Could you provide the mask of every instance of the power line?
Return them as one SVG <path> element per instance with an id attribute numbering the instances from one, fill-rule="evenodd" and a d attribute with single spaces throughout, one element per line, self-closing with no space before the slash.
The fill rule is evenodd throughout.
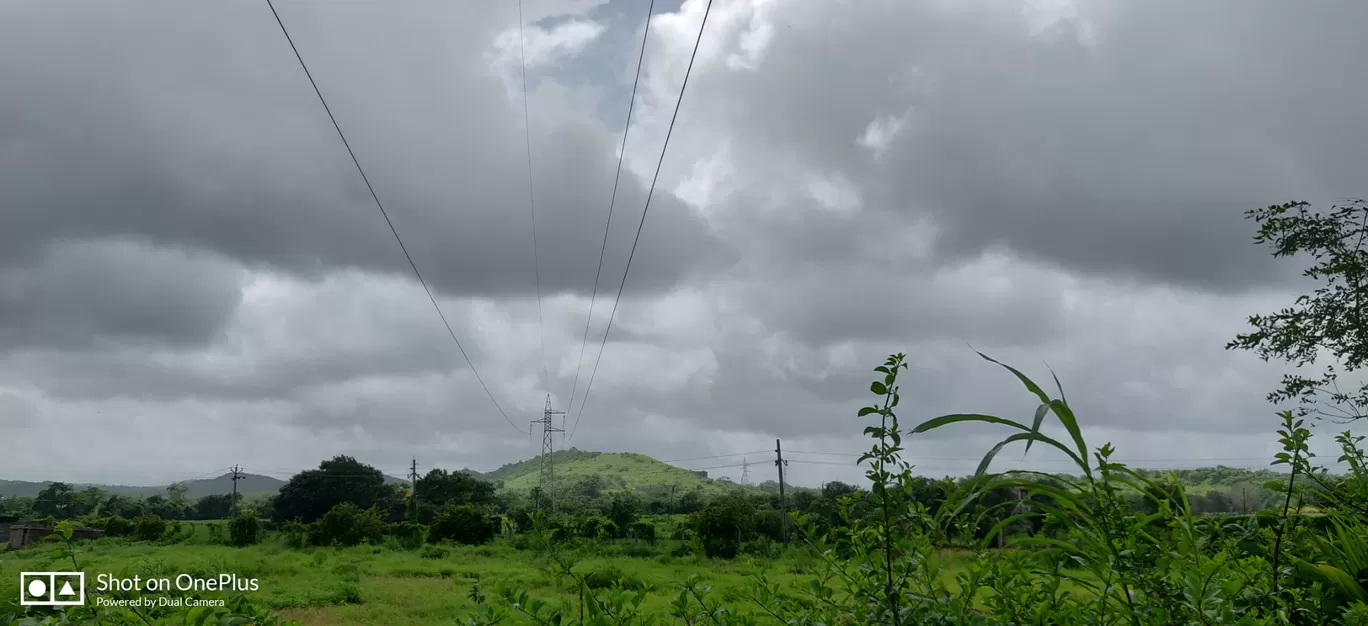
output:
<path id="1" fill-rule="evenodd" d="M 620 285 L 605 331 L 602 343 L 583 398 L 569 437 L 572 438 L 581 417 L 594 381 L 616 312 L 619 305 L 629 272 L 631 263 L 635 254 L 658 180 L 668 146 L 678 115 L 706 25 L 713 0 L 708 0 L 682 84 L 681 89 L 662 147 L 655 172 L 648 192 L 642 214 L 626 264 Z"/>
<path id="2" fill-rule="evenodd" d="M 567 412 L 571 411 L 582 367 L 596 296 L 601 274 L 616 196 L 619 186 L 627 139 L 631 125 L 631 121 L 643 63 L 645 50 L 650 28 L 651 19 L 653 12 L 654 0 L 651 0 L 648 10 L 637 67 L 629 103 L 614 181 L 600 254 L 592 292 L 590 306 L 582 341 L 582 345 L 570 398 L 567 404 Z"/>
<path id="3" fill-rule="evenodd" d="M 545 339 L 545 332 L 540 285 L 540 276 L 535 213 L 535 199 L 530 138 L 530 118 L 528 106 L 528 96 L 525 58 L 523 13 L 522 0 L 518 0 L 520 64 L 523 99 L 525 138 L 527 161 L 529 208 L 531 216 L 534 269 L 538 315 L 541 338 L 541 348 L 543 368 L 543 384 L 549 387 L 550 382 L 548 374 Z"/>
<path id="4" fill-rule="evenodd" d="M 761 451 L 756 451 L 728 454 L 689 458 L 685 459 L 667 460 L 660 462 L 667 463 L 671 463 L 692 461 L 743 456 L 755 454 L 764 454 L 770 452 L 769 450 L 759 450 Z"/>
<path id="5" fill-rule="evenodd" d="M 267 4 L 311 84 L 375 203 L 385 221 L 449 334 L 470 367 L 471 371 L 498 411 L 510 425 L 521 433 L 523 432 L 507 415 L 500 406 L 492 393 L 480 376 L 472 361 L 455 335 L 449 323 L 421 274 L 392 221 L 369 180 L 313 77 L 271 0 L 267 0 Z"/>
<path id="6" fill-rule="evenodd" d="M 1175 462 L 1190 463 L 1195 462 L 1267 460 L 1269 456 L 1248 456 L 1244 457 L 1207 457 L 1173 458 L 1129 459 L 1110 459 L 1114 463 L 1136 463 Z M 945 461 L 975 463 L 980 462 L 983 457 L 938 457 L 918 455 L 904 451 L 914 460 Z M 1074 463 L 1073 459 L 1015 459 L 1000 457 L 994 461 L 1013 462 L 1042 463 Z M 790 450 L 790 454 L 803 454 L 827 456 L 852 457 L 861 457 L 864 453 L 819 452 Z"/>

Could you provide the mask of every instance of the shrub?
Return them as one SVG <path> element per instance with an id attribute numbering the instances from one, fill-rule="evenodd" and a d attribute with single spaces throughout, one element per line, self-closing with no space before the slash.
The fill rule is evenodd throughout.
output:
<path id="1" fill-rule="evenodd" d="M 292 520 L 284 522 L 280 525 L 280 532 L 284 537 L 286 545 L 293 548 L 302 548 L 307 545 L 311 532 L 310 526 L 297 521 Z"/>
<path id="2" fill-rule="evenodd" d="M 134 522 L 117 515 L 109 517 L 105 522 L 104 529 L 107 536 L 114 537 L 124 537 L 133 535 L 136 529 Z"/>
<path id="3" fill-rule="evenodd" d="M 243 547 L 259 543 L 262 530 L 260 521 L 255 511 L 247 511 L 230 520 L 228 525 L 229 539 L 229 544 L 236 547 Z"/>
<path id="4" fill-rule="evenodd" d="M 742 553 L 764 558 L 771 559 L 779 558 L 782 552 L 782 545 L 772 540 L 763 534 L 753 539 L 743 543 L 740 547 L 740 553 Z"/>
<path id="5" fill-rule="evenodd" d="M 610 588 L 620 581 L 624 587 L 632 588 L 641 586 L 640 581 L 623 573 L 619 568 L 611 564 L 590 572 L 584 578 L 585 586 L 591 589 L 599 589 Z"/>
<path id="6" fill-rule="evenodd" d="M 134 522 L 135 526 L 135 533 L 138 539 L 145 541 L 155 541 L 165 534 L 167 526 L 165 521 L 155 515 L 148 514 L 140 517 Z"/>
<path id="7" fill-rule="evenodd" d="M 463 505 L 448 505 L 428 529 L 428 542 L 435 543 L 448 540 L 467 545 L 481 545 L 492 541 L 497 532 L 492 517 L 477 505 L 467 504 Z"/>
<path id="8" fill-rule="evenodd" d="M 783 541 L 784 530 L 787 518 L 782 512 L 772 509 L 764 509 L 754 515 L 754 526 L 756 534 L 774 541 Z"/>
<path id="9" fill-rule="evenodd" d="M 438 560 L 446 558 L 448 555 L 448 550 L 438 546 L 429 545 L 429 546 L 424 547 L 420 553 L 420 558 L 431 560 Z"/>
<path id="10" fill-rule="evenodd" d="M 693 520 L 693 529 L 701 543 L 705 555 L 714 558 L 732 558 L 736 556 L 742 543 L 751 539 L 754 534 L 754 517 L 751 506 L 740 497 L 722 497 L 714 500 L 696 514 Z"/>
<path id="11" fill-rule="evenodd" d="M 636 540 L 643 540 L 648 542 L 654 544 L 656 540 L 656 526 L 650 522 L 644 521 L 638 521 L 631 524 L 628 531 L 629 536 Z"/>
<path id="12" fill-rule="evenodd" d="M 378 543 L 383 539 L 385 526 L 382 516 L 376 508 L 361 510 L 353 503 L 344 502 L 335 506 L 313 525 L 312 536 L 314 543 L 321 545 L 354 546 L 363 543 Z"/>
<path id="13" fill-rule="evenodd" d="M 395 538 L 401 548 L 407 550 L 412 550 L 421 547 L 425 539 L 426 529 L 423 525 L 413 522 L 402 522 L 390 526 L 389 531 L 391 537 Z"/>
<path id="14" fill-rule="evenodd" d="M 517 534 L 512 537 L 510 544 L 515 550 L 527 550 L 539 547 L 533 537 L 527 534 Z"/>
<path id="15" fill-rule="evenodd" d="M 586 539 L 599 540 L 613 538 L 617 533 L 617 525 L 607 518 L 596 515 L 592 515 L 580 519 L 576 524 L 575 535 Z"/>

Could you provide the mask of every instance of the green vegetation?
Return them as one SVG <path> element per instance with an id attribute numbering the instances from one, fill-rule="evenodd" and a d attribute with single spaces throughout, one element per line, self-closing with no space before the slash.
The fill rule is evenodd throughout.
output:
<path id="1" fill-rule="evenodd" d="M 552 458 L 556 475 L 561 482 L 567 485 L 592 477 L 601 480 L 605 489 L 620 489 L 633 491 L 667 489 L 674 489 L 680 492 L 702 490 L 710 494 L 724 490 L 726 486 L 697 472 L 666 464 L 646 455 L 630 453 L 608 453 L 584 451 L 572 448 L 554 452 Z M 485 479 L 499 483 L 507 490 L 529 491 L 539 484 L 540 457 L 506 465 L 486 475 Z"/>
<path id="2" fill-rule="evenodd" d="M 785 501 L 772 491 L 692 478 L 678 483 L 612 475 L 618 467 L 652 465 L 645 457 L 567 452 L 553 502 L 528 485 L 533 463 L 512 464 L 486 477 L 433 470 L 410 492 L 354 458 L 336 457 L 290 479 L 275 496 L 248 504 L 228 523 L 179 520 L 202 509 L 180 490 L 107 506 L 113 496 L 51 484 L 48 498 L 5 503 L 22 514 L 64 518 L 48 544 L 0 556 L 0 598 L 18 596 L 16 571 L 64 570 L 146 576 L 237 574 L 260 582 L 258 593 L 205 592 L 226 605 L 178 611 L 161 607 L 47 609 L 13 606 L 0 624 L 248 624 L 503 624 L 645 625 L 650 624 L 1010 625 L 1368 625 L 1368 457 L 1349 431 L 1335 437 L 1346 473 L 1334 476 L 1315 461 L 1304 416 L 1315 414 L 1315 386 L 1335 378 L 1287 379 L 1274 398 L 1302 401 L 1301 412 L 1279 411 L 1277 471 L 1249 472 L 1225 468 L 1163 472 L 1134 469 L 1116 461 L 1113 445 L 1091 446 L 1058 378 L 1049 392 L 1025 373 L 980 354 L 1028 393 L 1034 410 L 1030 422 L 972 413 L 942 415 L 908 426 L 900 414 L 908 367 L 901 353 L 876 368 L 870 391 L 877 398 L 850 422 L 870 439 L 863 486 L 830 482 L 818 490 L 797 490 Z M 1250 320 L 1257 330 L 1231 345 L 1291 360 L 1318 350 L 1340 358 L 1339 371 L 1354 371 L 1368 352 L 1368 330 L 1357 322 L 1359 281 L 1368 274 L 1363 221 L 1354 231 L 1349 212 L 1321 223 L 1287 205 L 1252 214 L 1281 254 L 1311 252 L 1318 265 L 1307 275 L 1343 280 L 1298 302 L 1304 308 Z M 917 476 L 903 453 L 904 439 L 967 424 L 988 425 L 1005 433 L 969 478 L 934 480 Z M 1012 446 L 1052 448 L 1073 462 L 1071 473 L 992 472 L 995 456 Z M 1328 393 L 1319 399 L 1346 417 L 1363 416 L 1358 393 Z M 108 538 L 77 541 L 72 520 L 108 530 Z"/>

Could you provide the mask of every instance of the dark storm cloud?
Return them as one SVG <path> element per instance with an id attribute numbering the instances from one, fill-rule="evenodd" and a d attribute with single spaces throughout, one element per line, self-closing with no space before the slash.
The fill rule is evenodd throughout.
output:
<path id="1" fill-rule="evenodd" d="M 909 353 L 900 413 L 905 427 L 941 413 L 977 411 L 1028 421 L 1037 401 L 1007 372 L 974 356 L 965 342 L 1046 382 L 1057 371 L 1094 446 L 1112 438 L 1129 458 L 1238 456 L 1273 427 L 1263 395 L 1281 368 L 1221 349 L 1249 313 L 1274 309 L 1291 296 L 1242 289 L 1275 279 L 1238 212 L 1289 197 L 1337 194 L 1362 161 L 1350 90 L 1348 60 L 1361 41 L 1338 38 L 1323 5 L 1279 15 L 1280 7 L 1098 7 L 1096 44 L 1026 35 L 1013 2 L 774 2 L 718 1 L 604 358 L 572 446 L 683 458 L 766 448 L 859 451 L 872 371 L 892 351 Z M 0 430 L 0 473 L 60 466 L 76 481 L 98 476 L 189 476 L 236 463 L 290 471 L 343 451 L 385 468 L 428 463 L 489 469 L 539 452 L 503 420 L 432 312 L 264 5 L 0 4 L 0 78 L 7 89 L 0 105 Z M 565 409 L 585 321 L 585 298 L 549 297 L 557 289 L 588 294 L 596 263 L 642 4 L 578 2 L 611 27 L 579 57 L 529 67 L 545 320 L 533 296 L 521 105 L 507 48 L 513 3 L 281 3 L 279 8 L 421 268 L 441 292 L 446 317 L 505 412 L 523 430 L 549 393 Z M 689 1 L 693 23 L 665 15 L 657 22 L 627 159 L 637 178 L 651 175 L 704 3 Z M 645 191 L 625 174 L 573 410 L 578 414 Z M 977 459 L 1002 433 L 953 428 L 907 442 L 925 456 Z M 878 156 L 856 143 L 873 119 L 901 116 L 902 129 Z M 840 468 L 794 463 L 794 476 L 813 485 Z M 752 72 L 731 62 L 768 37 L 767 50 Z M 565 3 L 527 0 L 528 15 L 554 15 Z M 1293 33 L 1252 41 L 1275 22 Z M 1259 86 L 1286 84 L 1296 94 L 1281 98 Z M 541 331 L 551 380 L 542 381 Z"/>
<path id="2" fill-rule="evenodd" d="M 50 241 L 118 235 L 213 250 L 254 266 L 267 265 L 310 276 L 346 266 L 408 274 L 407 266 L 264 3 L 217 5 L 114 2 L 76 6 L 29 2 L 7 7 L 0 29 L 0 80 L 7 94 L 0 104 L 0 205 L 5 207 L 0 262 L 13 265 L 40 253 Z M 378 4 L 282 4 L 279 9 L 417 262 L 437 288 L 451 294 L 499 296 L 532 292 L 533 275 L 521 106 L 513 106 L 485 57 L 495 31 L 514 26 L 517 14 L 485 3 L 457 11 L 447 4 L 411 4 L 399 13 Z M 548 125 L 532 102 L 543 292 L 589 291 L 611 184 L 615 141 L 600 128 L 582 119 Z M 633 270 L 635 290 L 655 291 L 724 256 L 701 222 L 668 193 L 655 194 L 651 228 L 668 233 Z M 644 193 L 637 181 L 625 179 L 606 266 L 620 270 Z"/>
<path id="3" fill-rule="evenodd" d="M 418 285 L 343 273 L 306 287 L 287 284 L 261 289 L 239 309 L 199 293 L 209 286 L 172 281 L 157 282 L 164 291 L 159 298 L 130 284 L 133 279 L 151 280 L 159 276 L 142 268 L 113 265 L 107 270 L 119 275 L 107 278 L 105 291 L 117 287 L 120 295 L 89 299 L 78 281 L 49 281 L 82 295 L 81 302 L 114 311 L 91 319 L 109 322 L 134 316 L 114 307 L 121 303 L 140 306 L 160 313 L 136 319 L 166 332 L 177 329 L 176 304 L 187 301 L 205 307 L 218 316 L 204 323 L 206 330 L 220 330 L 211 346 L 202 346 L 199 341 L 149 350 L 147 346 L 111 347 L 106 345 L 52 346 L 52 342 L 77 335 L 62 317 L 49 320 L 53 337 L 31 337 L 31 349 L 0 361 L 4 379 L 31 383 L 56 398 L 92 400 L 114 396 L 147 400 L 206 399 L 245 401 L 256 399 L 293 400 L 302 389 L 379 375 L 402 377 L 465 369 L 467 365 L 445 337 L 440 321 L 422 301 L 424 297 Z M 469 326 L 465 307 L 447 305 L 444 314 L 456 328 Z M 97 329 L 81 336 L 114 335 L 114 330 Z M 57 308 L 36 302 L 31 308 L 38 312 Z M 235 299 L 241 292 L 235 283 L 230 291 Z M 189 275 L 199 281 L 205 274 L 191 271 Z M 180 265 L 166 263 L 161 274 Z M 471 345 L 475 358 L 481 354 Z"/>
<path id="4" fill-rule="evenodd" d="M 1233 291 L 1284 278 L 1283 269 L 1249 241 L 1252 231 L 1241 212 L 1293 198 L 1320 201 L 1363 194 L 1361 164 L 1368 160 L 1368 129 L 1359 110 L 1368 93 L 1359 65 L 1368 50 L 1358 26 L 1368 21 L 1368 5 L 1358 3 L 1286 4 L 1135 2 L 1081 3 L 1095 33 L 1086 45 L 1064 26 L 1052 33 L 1032 34 L 1008 3 L 877 3 L 881 9 L 851 12 L 834 3 L 791 3 L 771 12 L 772 38 L 756 71 L 712 67 L 697 76 L 696 116 L 721 122 L 720 133 L 734 140 L 741 161 L 777 152 L 818 171 L 841 171 L 858 183 L 869 204 L 884 211 L 931 216 L 943 231 L 936 248 L 938 258 L 952 263 L 998 244 L 1075 271 Z M 901 128 L 879 160 L 855 141 L 880 117 L 900 120 Z"/>
<path id="5" fill-rule="evenodd" d="M 197 346 L 211 341 L 239 303 L 243 272 L 232 263 L 179 249 L 155 248 L 136 241 L 103 240 L 55 243 L 21 265 L 0 268 L 0 352 L 18 348 L 45 347 L 79 350 L 118 344 L 159 347 Z"/>

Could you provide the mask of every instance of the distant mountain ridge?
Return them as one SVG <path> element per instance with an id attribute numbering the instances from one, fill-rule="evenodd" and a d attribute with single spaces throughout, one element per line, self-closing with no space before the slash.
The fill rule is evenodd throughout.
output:
<path id="1" fill-rule="evenodd" d="M 180 482 L 187 487 L 186 496 L 191 499 L 197 499 L 209 495 L 231 494 L 233 490 L 232 474 L 226 473 L 218 477 Z M 286 482 L 266 475 L 245 474 L 238 482 L 237 488 L 239 493 L 248 496 L 276 493 Z M 164 496 L 169 485 L 157 486 L 134 486 L 85 483 L 68 483 L 78 490 L 90 487 L 96 487 L 108 493 L 128 496 L 143 497 L 160 494 Z M 34 497 L 56 481 L 22 481 L 0 480 L 0 496 Z"/>
<path id="2" fill-rule="evenodd" d="M 187 498 L 194 500 L 210 495 L 225 495 L 233 493 L 233 483 L 230 472 L 217 477 L 172 483 L 185 485 Z M 237 491 L 245 497 L 276 494 L 287 481 L 268 476 L 255 474 L 245 474 L 238 480 Z M 108 493 L 134 497 L 145 497 L 155 495 L 165 495 L 170 484 L 161 486 L 137 486 L 88 483 L 67 483 L 77 490 L 96 487 Z M 35 497 L 55 481 L 17 481 L 0 479 L 0 497 Z M 385 475 L 385 484 L 408 484 L 407 480 Z"/>

